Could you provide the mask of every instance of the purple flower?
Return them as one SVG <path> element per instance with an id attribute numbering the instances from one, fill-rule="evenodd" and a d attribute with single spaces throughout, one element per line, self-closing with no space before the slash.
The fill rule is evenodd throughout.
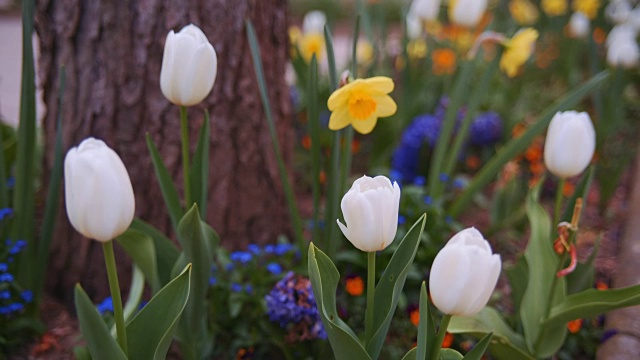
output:
<path id="1" fill-rule="evenodd" d="M 245 264 L 251 261 L 253 257 L 251 253 L 247 252 L 239 251 L 235 251 L 237 252 L 232 252 L 230 255 L 230 259 L 235 262 L 239 262 L 240 263 Z"/>
<path id="2" fill-rule="evenodd" d="M 268 264 L 267 264 L 266 268 L 270 273 L 274 275 L 278 275 L 281 274 L 282 270 L 282 266 L 281 265 L 277 263 L 272 262 Z"/>
<path id="3" fill-rule="evenodd" d="M 473 145 L 484 146 L 491 145 L 500 140 L 502 133 L 502 121 L 499 115 L 495 112 L 490 111 L 481 114 L 476 117 L 471 124 L 469 132 L 469 140 Z"/>
<path id="4" fill-rule="evenodd" d="M 96 306 L 101 315 L 107 312 L 113 313 L 114 309 L 113 308 L 113 303 L 112 298 L 113 297 L 109 296 Z"/>

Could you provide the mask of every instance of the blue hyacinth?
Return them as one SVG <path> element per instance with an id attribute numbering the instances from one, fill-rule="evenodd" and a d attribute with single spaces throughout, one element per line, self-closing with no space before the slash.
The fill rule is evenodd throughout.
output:
<path id="1" fill-rule="evenodd" d="M 500 139 L 502 135 L 502 121 L 499 115 L 495 112 L 489 111 L 491 112 L 486 112 L 479 115 L 474 119 L 470 127 L 469 134 L 469 140 L 473 145 L 484 146 L 492 145 Z"/>
<path id="2" fill-rule="evenodd" d="M 299 275 L 289 272 L 283 279 L 279 281 L 265 298 L 268 310 L 268 315 L 271 321 L 279 323 L 280 327 L 287 330 L 291 339 L 299 341 L 317 338 L 326 339 L 327 335 L 318 312 L 310 280 Z"/>
<path id="3" fill-rule="evenodd" d="M 436 116 L 426 114 L 415 117 L 412 122 L 405 130 L 402 135 L 400 144 L 396 149 L 392 156 L 392 169 L 397 172 L 395 177 L 406 183 L 413 182 L 418 174 L 419 159 L 420 151 L 425 144 L 432 148 L 436 143 L 440 133 L 442 120 Z"/>

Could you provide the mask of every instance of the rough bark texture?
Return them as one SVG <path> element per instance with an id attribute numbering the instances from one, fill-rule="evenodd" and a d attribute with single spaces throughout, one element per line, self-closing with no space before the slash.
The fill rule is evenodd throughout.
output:
<path id="1" fill-rule="evenodd" d="M 203 109 L 208 108 L 211 114 L 211 145 L 208 222 L 221 234 L 223 246 L 237 248 L 251 242 L 262 243 L 273 241 L 278 234 L 288 231 L 288 216 L 264 117 L 245 32 L 245 20 L 250 18 L 256 29 L 262 50 L 265 72 L 283 152 L 288 159 L 291 150 L 290 113 L 287 88 L 283 76 L 287 53 L 287 4 L 285 0 L 143 0 L 121 1 L 44 0 L 37 3 L 36 28 L 41 42 L 40 77 L 48 110 L 44 123 L 45 140 L 48 147 L 53 143 L 57 107 L 56 100 L 61 65 L 66 67 L 66 91 L 63 109 L 64 143 L 66 148 L 77 145 L 85 137 L 92 136 L 103 139 L 120 154 L 130 173 L 136 198 L 136 215 L 168 234 L 173 234 L 144 140 L 145 133 L 150 133 L 176 183 L 182 184 L 178 108 L 169 103 L 160 92 L 159 79 L 164 42 L 169 29 L 177 31 L 189 23 L 199 25 L 218 53 L 218 74 L 212 93 L 203 104 L 189 109 L 192 150 L 203 118 Z M 62 210 L 52 248 L 48 287 L 65 300 L 70 298 L 73 284 L 79 281 L 96 297 L 107 295 L 106 280 L 100 244 L 82 238 L 72 229 Z M 45 160 L 46 169 L 51 169 L 52 157 L 50 153 Z M 123 263 L 124 255 L 120 252 L 118 259 Z"/>
<path id="2" fill-rule="evenodd" d="M 627 218 L 623 236 L 618 246 L 617 271 L 613 278 L 613 288 L 620 288 L 640 284 L 640 267 L 637 262 L 640 257 L 640 218 L 636 214 L 640 214 L 640 152 L 636 157 L 634 184 L 632 189 L 631 197 L 628 201 L 629 206 L 628 213 L 633 215 Z M 596 359 L 609 360 L 635 360 L 639 358 L 640 350 L 640 306 L 625 308 L 607 313 L 606 318 L 606 329 L 615 332 L 613 336 L 599 346 Z"/>

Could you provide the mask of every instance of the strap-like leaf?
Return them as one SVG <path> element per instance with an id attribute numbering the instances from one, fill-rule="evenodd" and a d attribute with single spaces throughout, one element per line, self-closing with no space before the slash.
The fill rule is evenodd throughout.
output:
<path id="1" fill-rule="evenodd" d="M 196 149 L 194 154 L 193 161 L 190 171 L 191 187 L 191 194 L 192 198 L 199 206 L 201 218 L 206 219 L 207 197 L 207 190 L 209 170 L 210 121 L 209 111 L 205 109 L 205 118 L 202 127 L 201 127 Z"/>
<path id="2" fill-rule="evenodd" d="M 159 291 L 127 325 L 128 344 L 129 358 L 144 360 L 149 359 L 158 360 L 165 359 L 179 320 L 188 300 L 190 292 L 191 265 L 188 265 L 181 274 Z"/>
<path id="3" fill-rule="evenodd" d="M 324 327 L 327 334 L 335 356 L 337 360 L 362 360 L 371 359 L 361 344 L 358 338 L 349 326 L 339 318 L 336 306 L 336 292 L 339 280 L 339 273 L 330 259 L 312 243 L 309 245 L 308 258 L 308 268 L 318 312 L 321 316 Z"/>
<path id="4" fill-rule="evenodd" d="M 473 348 L 473 349 L 466 354 L 463 359 L 466 360 L 481 360 L 483 355 L 485 352 L 490 342 L 493 333 L 489 333 L 478 342 Z"/>
<path id="5" fill-rule="evenodd" d="M 419 302 L 419 320 L 417 340 L 417 347 L 416 358 L 422 360 L 427 360 L 427 355 L 432 353 L 432 348 L 434 345 L 434 340 L 436 337 L 435 325 L 429 309 L 429 300 L 426 288 L 426 284 L 424 281 L 421 286 Z"/>
<path id="6" fill-rule="evenodd" d="M 127 357 L 110 333 L 108 328 L 102 317 L 81 286 L 78 283 L 75 288 L 75 304 L 80 326 L 81 333 L 86 341 L 90 352 L 94 360 L 126 360 Z"/>
<path id="7" fill-rule="evenodd" d="M 178 223 L 184 213 L 180 203 L 177 191 L 168 171 L 162 160 L 161 156 L 155 144 L 147 132 L 146 137 L 147 146 L 149 150 L 157 179 L 174 229 L 177 230 Z"/>
<path id="8" fill-rule="evenodd" d="M 397 306 L 406 278 L 414 259 L 426 221 L 426 214 L 423 214 L 410 229 L 400 243 L 378 283 L 375 290 L 375 305 L 374 326 L 375 332 L 372 337 L 371 341 L 367 344 L 367 352 L 373 359 L 377 358 L 384 343 L 389 327 Z"/>
<path id="9" fill-rule="evenodd" d="M 160 282 L 163 286 L 173 279 L 171 270 L 177 259 L 180 253 L 175 244 L 161 232 L 151 225 L 137 218 L 131 224 L 130 229 L 139 231 L 149 236 L 153 240 L 156 254 L 157 267 L 157 271 Z M 183 265 L 180 269 L 184 269 Z"/>
<path id="10" fill-rule="evenodd" d="M 149 236 L 142 232 L 135 230 L 129 228 L 126 232 L 116 238 L 116 240 L 123 248 L 128 255 L 132 258 L 134 262 L 144 274 L 149 283 L 154 294 L 158 292 L 161 288 L 158 271 L 155 248 L 153 240 Z"/>

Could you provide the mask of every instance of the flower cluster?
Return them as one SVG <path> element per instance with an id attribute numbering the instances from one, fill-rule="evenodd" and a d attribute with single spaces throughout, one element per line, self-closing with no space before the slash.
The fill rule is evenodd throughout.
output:
<path id="1" fill-rule="evenodd" d="M 270 320 L 274 322 L 278 322 L 280 326 L 288 331 L 288 338 L 291 342 L 296 341 L 310 340 L 315 338 L 326 339 L 327 335 L 322 324 L 321 318 L 318 312 L 310 280 L 299 275 L 289 272 L 285 277 L 276 284 L 269 294 L 265 296 Z"/>
<path id="2" fill-rule="evenodd" d="M 11 318 L 25 309 L 25 305 L 33 302 L 33 295 L 32 291 L 23 289 L 16 283 L 14 275 L 10 271 L 10 263 L 14 262 L 14 256 L 18 254 L 24 249 L 27 244 L 25 240 L 14 240 L 7 239 L 4 243 L 4 247 L 0 246 L 0 318 Z M 0 209 L 0 221 L 12 215 L 13 211 L 9 208 Z"/>

